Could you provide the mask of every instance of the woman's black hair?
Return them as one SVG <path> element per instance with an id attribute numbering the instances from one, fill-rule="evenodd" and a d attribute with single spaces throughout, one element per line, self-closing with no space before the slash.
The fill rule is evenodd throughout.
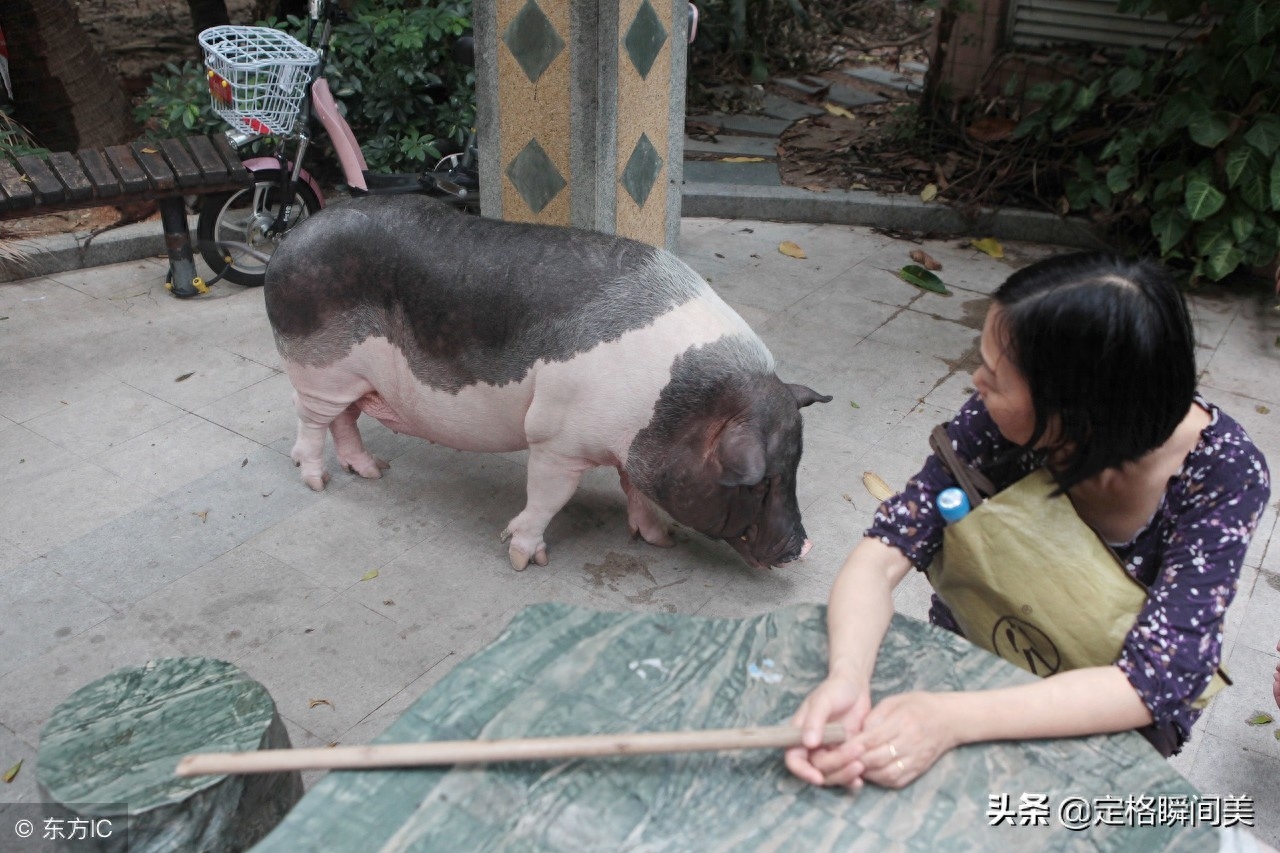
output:
<path id="1" fill-rule="evenodd" d="M 1064 490 L 1108 468 L 1134 460 L 1165 443 L 1191 407 L 1196 386 L 1195 337 L 1184 299 L 1168 272 L 1157 263 L 1102 253 L 1076 253 L 1043 260 L 1013 273 L 992 296 L 1001 309 L 1001 332 L 1007 336 L 1011 357 L 1028 382 L 1036 420 L 1029 447 L 1041 439 L 1052 421 L 1060 425 L 1049 452 L 1060 451 L 1053 468 L 1059 484 Z"/>

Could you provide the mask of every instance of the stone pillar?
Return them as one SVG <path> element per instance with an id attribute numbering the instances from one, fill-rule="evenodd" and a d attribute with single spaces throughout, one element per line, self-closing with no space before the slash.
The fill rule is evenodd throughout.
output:
<path id="1" fill-rule="evenodd" d="M 504 220 L 577 226 L 673 248 L 679 229 L 688 18 L 688 0 L 475 0 L 473 11 L 477 45 L 478 128 L 483 215 Z"/>

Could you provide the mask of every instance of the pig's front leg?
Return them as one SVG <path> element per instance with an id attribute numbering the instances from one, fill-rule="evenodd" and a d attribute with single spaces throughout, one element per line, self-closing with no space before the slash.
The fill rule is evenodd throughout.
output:
<path id="1" fill-rule="evenodd" d="M 672 547 L 675 543 L 670 529 L 654 503 L 636 489 L 623 469 L 619 467 L 618 471 L 622 488 L 627 498 L 629 531 L 633 537 L 640 536 L 648 543 L 660 547 Z"/>
<path id="2" fill-rule="evenodd" d="M 583 471 L 593 466 L 580 460 L 567 458 L 534 445 L 530 450 L 527 474 L 527 504 L 523 511 L 508 523 L 501 535 L 502 542 L 510 539 L 509 556 L 512 567 L 518 571 L 523 571 L 531 561 L 539 565 L 547 565 L 548 559 L 543 534 L 550 521 L 569 500 L 578 487 Z"/>
<path id="3" fill-rule="evenodd" d="M 329 428 L 335 440 L 335 451 L 340 464 L 347 470 L 369 479 L 377 479 L 390 467 L 389 463 L 373 455 L 364 447 L 357 423 L 360 412 L 358 405 L 353 403 L 334 419 Z"/>

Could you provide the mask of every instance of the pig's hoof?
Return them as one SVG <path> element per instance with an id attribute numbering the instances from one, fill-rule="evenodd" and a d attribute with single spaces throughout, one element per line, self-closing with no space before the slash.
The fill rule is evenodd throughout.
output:
<path id="1" fill-rule="evenodd" d="M 545 545 L 540 543 L 534 550 L 532 556 L 527 552 L 513 544 L 509 551 L 509 558 L 514 571 L 524 571 L 531 562 L 539 566 L 546 566 L 548 562 L 548 557 Z"/>
<path id="2" fill-rule="evenodd" d="M 343 462 L 344 468 L 348 471 L 367 479 L 380 479 L 383 471 L 387 470 L 391 467 L 388 462 L 369 454 L 363 459 L 357 459 Z"/>
<path id="3" fill-rule="evenodd" d="M 504 543 L 512 538 L 513 532 L 509 528 L 502 530 L 499 536 L 499 541 Z M 518 569 L 517 570 L 523 569 L 523 566 Z"/>
<path id="4" fill-rule="evenodd" d="M 665 548 L 674 547 L 675 541 L 670 530 L 664 526 L 648 529 L 632 527 L 630 531 L 632 538 L 641 538 L 650 545 Z"/>
<path id="5" fill-rule="evenodd" d="M 330 479 L 330 475 L 327 471 L 323 471 L 317 475 L 303 475 L 303 482 L 314 491 L 323 491 Z"/>

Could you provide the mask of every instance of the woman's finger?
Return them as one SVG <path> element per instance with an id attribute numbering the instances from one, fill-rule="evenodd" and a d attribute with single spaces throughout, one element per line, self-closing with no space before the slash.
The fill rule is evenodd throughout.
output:
<path id="1" fill-rule="evenodd" d="M 798 778 L 813 785 L 824 785 L 824 775 L 810 763 L 807 749 L 803 747 L 794 747 L 787 750 L 784 755 L 784 762 L 789 771 Z"/>

